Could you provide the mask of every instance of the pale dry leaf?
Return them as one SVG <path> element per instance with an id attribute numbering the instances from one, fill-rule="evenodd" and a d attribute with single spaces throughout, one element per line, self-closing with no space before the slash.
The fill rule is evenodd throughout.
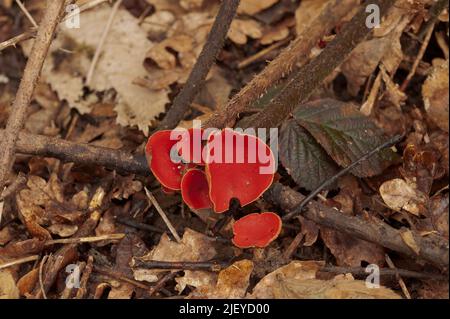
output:
<path id="1" fill-rule="evenodd" d="M 427 196 L 423 193 L 416 189 L 414 185 L 408 184 L 405 180 L 401 179 L 394 179 L 385 182 L 381 185 L 379 190 L 382 198 L 388 207 L 396 211 L 403 209 L 414 215 L 419 216 L 424 210 L 424 206 L 428 200 Z"/>
<path id="2" fill-rule="evenodd" d="M 53 234 L 55 234 L 63 238 L 70 237 L 75 234 L 78 229 L 78 225 L 72 225 L 66 224 L 58 223 L 50 226 L 46 229 L 49 231 Z"/>
<path id="3" fill-rule="evenodd" d="M 427 78 L 422 87 L 422 93 L 425 109 L 429 117 L 444 131 L 449 132 L 449 77 L 448 79 L 449 71 L 449 61 L 448 60 L 434 67 L 431 73 Z"/>
<path id="4" fill-rule="evenodd" d="M 17 287 L 16 282 L 11 272 L 7 269 L 4 269 L 0 270 L 0 299 L 18 299 L 19 297 L 19 290 Z"/>
<path id="5" fill-rule="evenodd" d="M 217 253 L 213 245 L 213 241 L 208 237 L 202 234 L 187 228 L 180 243 L 171 240 L 165 232 L 161 237 L 160 241 L 157 246 L 153 248 L 150 252 L 141 258 L 142 260 L 171 261 L 173 262 L 178 261 L 194 262 L 207 261 L 213 259 Z M 133 269 L 135 280 L 153 282 L 158 281 L 158 275 L 162 270 Z"/>
<path id="6" fill-rule="evenodd" d="M 4 246 L 14 238 L 14 233 L 11 227 L 11 226 L 8 225 L 0 229 L 0 246 Z"/>
<path id="7" fill-rule="evenodd" d="M 260 39 L 260 43 L 263 45 L 268 45 L 273 43 L 279 41 L 286 39 L 289 35 L 289 28 L 285 26 L 281 26 L 277 27 L 272 27 L 267 31 L 269 32 L 264 32 L 264 36 Z"/>
<path id="8" fill-rule="evenodd" d="M 249 283 L 250 276 L 254 266 L 252 261 L 248 260 L 240 260 L 220 272 L 218 276 L 217 283 L 215 286 L 201 286 L 188 296 L 192 298 L 227 299 L 239 299 L 245 296 Z"/>
<path id="9" fill-rule="evenodd" d="M 193 10 L 201 8 L 205 0 L 180 0 L 180 6 L 186 10 Z"/>
<path id="10" fill-rule="evenodd" d="M 113 25 L 107 36 L 101 55 L 95 69 L 89 88 L 93 90 L 92 94 L 84 94 L 84 79 L 90 66 L 93 53 L 96 49 L 111 11 L 111 7 L 106 4 L 84 13 L 80 29 L 71 29 L 62 24 L 56 38 L 52 43 L 49 55 L 42 72 L 43 79 L 56 91 L 60 99 L 67 100 L 68 104 L 83 114 L 91 111 L 92 104 L 98 101 L 96 92 L 102 92 L 113 89 L 117 92 L 117 104 L 115 108 L 118 123 L 125 126 L 136 126 L 146 134 L 148 133 L 148 128 L 157 115 L 164 111 L 165 105 L 168 101 L 168 90 L 149 90 L 133 83 L 134 79 L 145 76 L 146 72 L 142 65 L 146 53 L 153 44 L 147 38 L 145 31 L 141 29 L 138 23 L 138 19 L 134 17 L 125 9 L 119 9 L 115 17 Z M 69 54 L 61 49 L 70 50 Z M 25 51 L 29 53 L 30 45 Z"/>
<path id="11" fill-rule="evenodd" d="M 275 298 L 277 294 L 276 287 L 279 281 L 278 277 L 281 276 L 289 280 L 303 280 L 314 279 L 316 278 L 316 274 L 324 264 L 323 262 L 315 261 L 293 261 L 285 266 L 281 267 L 262 278 L 254 288 L 252 293 L 248 296 L 249 298 L 264 299 L 270 299 Z"/>
<path id="12" fill-rule="evenodd" d="M 402 239 L 412 250 L 416 255 L 419 255 L 420 251 L 420 247 L 417 244 L 414 238 L 414 236 L 411 230 L 404 228 L 400 233 L 400 235 Z"/>
<path id="13" fill-rule="evenodd" d="M 204 271 L 198 271 L 186 270 L 184 272 L 184 276 L 175 278 L 176 283 L 177 281 L 176 290 L 180 293 L 182 293 L 186 287 L 186 286 L 190 286 L 196 288 L 203 286 L 212 286 L 216 285 L 217 281 L 217 274 L 212 272 Z"/>
<path id="14" fill-rule="evenodd" d="M 297 35 L 304 33 L 309 27 L 312 21 L 313 21 L 319 16 L 322 11 L 331 0 L 302 0 L 298 8 L 295 13 L 296 25 L 296 31 Z"/>
<path id="15" fill-rule="evenodd" d="M 241 19 L 235 19 L 232 23 L 229 31 L 228 36 L 230 40 L 239 45 L 243 45 L 247 43 L 248 38 L 256 39 L 260 39 L 263 35 L 263 31 L 262 27 L 260 23 L 254 20 L 250 19 L 245 20 Z"/>
<path id="16" fill-rule="evenodd" d="M 258 13 L 268 8 L 269 8 L 278 2 L 280 0 L 241 0 L 240 4 L 238 8 L 238 14 L 242 14 L 253 15 Z"/>

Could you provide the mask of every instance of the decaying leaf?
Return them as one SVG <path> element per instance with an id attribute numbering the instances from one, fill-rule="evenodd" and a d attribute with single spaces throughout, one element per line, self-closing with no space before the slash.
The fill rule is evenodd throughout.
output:
<path id="1" fill-rule="evenodd" d="M 257 21 L 249 19 L 245 20 L 241 19 L 235 19 L 232 23 L 229 31 L 228 36 L 230 40 L 237 44 L 242 45 L 246 44 L 248 37 L 254 39 L 258 39 L 263 36 L 262 27 Z"/>
<path id="2" fill-rule="evenodd" d="M 336 263 L 340 266 L 359 267 L 364 263 L 382 265 L 384 264 L 385 254 L 383 247 L 354 237 L 332 229 L 324 227 L 320 227 L 320 231 L 321 237 L 328 248 L 336 259 Z"/>
<path id="3" fill-rule="evenodd" d="M 237 262 L 236 262 L 227 268 L 221 271 L 218 276 L 217 283 L 215 286 L 202 286 L 196 289 L 190 296 L 191 298 L 228 299 L 242 298 L 245 296 L 249 283 L 250 276 L 253 269 L 253 262 L 249 260 L 242 260 Z"/>
<path id="4" fill-rule="evenodd" d="M 162 234 L 159 244 L 147 254 L 140 259 L 144 260 L 169 261 L 183 261 L 192 262 L 207 261 L 212 259 L 216 256 L 216 251 L 214 247 L 211 238 L 187 228 L 180 243 L 171 240 L 167 234 Z M 133 269 L 135 280 L 154 282 L 158 280 L 157 275 L 162 272 L 159 270 Z"/>
<path id="5" fill-rule="evenodd" d="M 341 166 L 346 167 L 348 166 L 387 140 L 381 129 L 378 128 L 371 119 L 365 116 L 350 103 L 345 103 L 331 99 L 323 99 L 307 103 L 300 106 L 294 111 L 294 117 L 320 144 L 333 159 Z M 373 176 L 379 174 L 393 162 L 397 155 L 390 149 L 384 149 L 355 167 L 351 172 L 358 177 L 364 177 Z"/>
<path id="6" fill-rule="evenodd" d="M 310 25 L 312 21 L 318 17 L 322 11 L 330 1 L 328 0 L 302 0 L 298 8 L 295 13 L 296 23 L 296 31 L 297 35 L 299 35 L 306 31 Z"/>
<path id="7" fill-rule="evenodd" d="M 417 244 L 414 238 L 414 236 L 411 230 L 404 228 L 400 233 L 402 240 L 419 256 L 420 248 Z"/>
<path id="8" fill-rule="evenodd" d="M 293 119 L 291 119 L 283 124 L 280 134 L 280 158 L 281 162 L 296 183 L 300 186 L 308 190 L 312 190 L 319 186 L 324 181 L 329 179 L 338 172 L 338 167 L 321 146 L 315 140 L 312 136 Z"/>
<path id="9" fill-rule="evenodd" d="M 422 92 L 425 109 L 430 118 L 444 131 L 449 132 L 449 61 L 447 60 L 444 62 L 437 66 L 435 66 L 423 85 Z"/>
<path id="10" fill-rule="evenodd" d="M 393 179 L 382 184 L 380 188 L 380 194 L 386 204 L 392 209 L 396 211 L 403 209 L 417 216 L 418 216 L 425 211 L 425 206 L 428 200 L 427 196 L 423 193 L 416 189 L 414 185 L 408 184 L 405 180 L 401 179 Z"/>

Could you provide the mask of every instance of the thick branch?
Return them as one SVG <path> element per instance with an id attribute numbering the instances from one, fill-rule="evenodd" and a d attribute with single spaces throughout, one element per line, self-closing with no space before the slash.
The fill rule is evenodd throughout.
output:
<path id="1" fill-rule="evenodd" d="M 374 220 L 369 221 L 358 217 L 353 217 L 342 214 L 334 209 L 316 201 L 311 201 L 308 208 L 303 214 L 304 217 L 315 222 L 320 225 L 332 228 L 347 234 L 382 246 L 389 249 L 413 258 L 420 258 L 436 266 L 443 268 L 448 268 L 449 262 L 449 246 L 448 241 L 437 236 L 433 236 L 423 237 L 413 232 L 414 239 L 420 250 L 418 255 L 404 242 L 401 236 L 400 231 L 395 229 L 383 222 Z M 284 186 L 279 183 L 275 183 L 264 195 L 265 199 L 280 206 L 284 210 L 291 210 L 298 206 L 304 198 L 304 196 L 288 187 Z"/>
<path id="2" fill-rule="evenodd" d="M 161 129 L 173 129 L 183 118 L 194 99 L 203 86 L 208 73 L 224 44 L 227 34 L 240 2 L 240 0 L 223 0 L 220 8 L 208 37 L 206 43 L 201 52 L 196 63 L 193 68 L 187 81 L 182 90 L 175 99 L 172 106 L 165 116 L 159 127 Z"/>
<path id="3" fill-rule="evenodd" d="M 22 79 L 14 102 L 12 107 L 12 111 L 9 117 L 4 135 L 0 144 L 0 148 L 2 152 L 0 155 L 0 188 L 2 190 L 12 166 L 16 146 L 16 142 L 20 131 L 23 127 L 26 116 L 26 112 L 30 103 L 45 59 L 57 25 L 64 10 L 66 1 L 64 0 L 54 0 L 52 1 L 47 1 L 47 7 L 39 28 L 30 56 L 26 65 Z"/>
<path id="4" fill-rule="evenodd" d="M 66 162 L 72 162 L 84 165 L 100 165 L 121 172 L 132 173 L 145 176 L 150 174 L 146 160 L 143 155 L 134 156 L 123 151 L 107 148 L 72 142 L 61 139 L 44 136 L 25 133 L 20 133 L 17 143 L 17 152 L 30 155 L 49 157 L 54 157 Z M 4 131 L 0 129 L 0 138 L 4 140 Z"/>
<path id="5" fill-rule="evenodd" d="M 332 0 L 304 33 L 299 35 L 289 46 L 260 73 L 237 94 L 228 102 L 227 106 L 214 114 L 205 124 L 206 127 L 233 127 L 238 116 L 244 110 L 281 79 L 291 73 L 296 66 L 305 64 L 311 51 L 323 37 L 330 33 L 333 28 L 344 18 L 359 1 L 357 0 L 352 1 Z"/>

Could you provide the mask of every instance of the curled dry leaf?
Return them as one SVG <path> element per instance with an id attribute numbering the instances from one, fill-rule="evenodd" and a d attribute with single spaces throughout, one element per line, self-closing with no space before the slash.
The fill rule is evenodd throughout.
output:
<path id="1" fill-rule="evenodd" d="M 435 66 L 423 85 L 422 92 L 425 109 L 429 117 L 435 122 L 438 127 L 447 132 L 449 132 L 449 77 L 448 79 L 449 71 L 449 61 L 447 60 L 444 62 L 437 66 Z"/>
<path id="2" fill-rule="evenodd" d="M 253 15 L 258 13 L 270 7 L 279 1 L 280 0 L 241 0 L 240 4 L 238 8 L 238 13 L 241 14 Z"/>
<path id="3" fill-rule="evenodd" d="M 213 241 L 208 237 L 202 234 L 187 228 L 183 236 L 181 243 L 178 243 L 170 240 L 169 236 L 165 232 L 161 237 L 160 241 L 157 246 L 153 248 L 150 252 L 141 258 L 143 260 L 170 261 L 174 262 L 177 261 L 196 262 L 212 260 L 216 256 L 216 251 L 213 245 Z M 158 275 L 162 270 L 133 269 L 135 280 L 153 282 L 158 281 Z"/>
<path id="4" fill-rule="evenodd" d="M 411 231 L 411 230 L 404 228 L 400 233 L 400 235 L 403 241 L 419 256 L 420 248 L 417 244 L 414 238 L 414 234 Z"/>
<path id="5" fill-rule="evenodd" d="M 216 286 L 202 286 L 196 289 L 189 297 L 193 298 L 228 299 L 242 298 L 245 296 L 249 283 L 250 276 L 253 270 L 253 262 L 249 260 L 242 260 L 234 263 L 230 266 L 219 273 Z"/>
<path id="6" fill-rule="evenodd" d="M 425 206 L 427 203 L 428 199 L 426 195 L 415 188 L 415 185 L 408 184 L 405 180 L 397 178 L 383 183 L 380 187 L 380 194 L 387 206 L 395 211 L 399 211 L 403 209 L 416 216 L 420 216 L 420 214 L 425 212 Z"/>

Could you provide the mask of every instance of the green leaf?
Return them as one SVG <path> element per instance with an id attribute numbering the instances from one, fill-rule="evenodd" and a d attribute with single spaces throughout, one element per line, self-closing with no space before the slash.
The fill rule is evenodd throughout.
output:
<path id="1" fill-rule="evenodd" d="M 307 103 L 300 106 L 294 111 L 294 117 L 320 144 L 333 159 L 337 163 L 343 167 L 347 167 L 361 157 L 386 141 L 387 139 L 382 130 L 376 126 L 374 122 L 368 117 L 364 116 L 353 104 L 330 99 L 323 99 Z M 374 155 L 351 170 L 353 174 L 359 177 L 367 177 L 380 174 L 386 168 L 396 159 L 397 155 L 390 149 L 385 149 Z"/>
<path id="2" fill-rule="evenodd" d="M 323 182 L 329 179 L 338 172 L 338 167 L 335 163 L 319 144 L 315 140 L 312 136 L 293 119 L 284 123 L 281 129 L 280 136 L 280 158 L 281 162 L 296 183 L 300 186 L 308 190 L 314 190 Z"/>

